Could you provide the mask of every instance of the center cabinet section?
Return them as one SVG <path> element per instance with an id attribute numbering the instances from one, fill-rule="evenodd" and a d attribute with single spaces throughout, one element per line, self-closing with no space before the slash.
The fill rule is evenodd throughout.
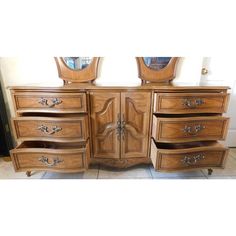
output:
<path id="1" fill-rule="evenodd" d="M 142 91 L 140 92 L 110 92 L 100 91 L 98 92 L 90 92 L 91 114 L 92 135 L 93 153 L 93 158 L 111 158 L 115 159 L 124 158 L 142 158 L 148 157 L 148 150 L 150 139 L 150 125 L 151 103 L 151 92 Z"/>

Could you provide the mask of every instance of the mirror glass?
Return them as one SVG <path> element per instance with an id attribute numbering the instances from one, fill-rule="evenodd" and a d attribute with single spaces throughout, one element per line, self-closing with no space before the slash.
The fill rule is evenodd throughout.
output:
<path id="1" fill-rule="evenodd" d="M 156 70 L 160 70 L 166 67 L 168 64 L 172 57 L 143 57 L 145 65 L 150 68 Z"/>
<path id="2" fill-rule="evenodd" d="M 75 70 L 81 70 L 85 68 L 92 62 L 93 58 L 94 57 L 63 57 L 63 59 L 65 63 L 70 69 Z"/>

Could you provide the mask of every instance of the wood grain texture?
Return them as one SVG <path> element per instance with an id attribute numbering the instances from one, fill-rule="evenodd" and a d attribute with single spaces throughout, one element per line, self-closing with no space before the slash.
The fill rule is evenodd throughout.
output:
<path id="1" fill-rule="evenodd" d="M 93 59 L 91 63 L 85 68 L 80 70 L 74 70 L 69 68 L 65 63 L 62 57 L 55 57 L 55 59 L 58 71 L 58 76 L 65 81 L 77 83 L 82 82 L 87 82 L 95 80 L 97 78 L 97 74 L 99 59 L 101 58 L 97 57 L 93 57 Z"/>
<path id="2" fill-rule="evenodd" d="M 179 58 L 177 57 L 172 57 L 169 63 L 163 69 L 159 70 L 152 69 L 148 67 L 145 63 L 143 59 L 143 57 L 136 57 L 138 68 L 138 72 L 139 78 L 140 78 L 145 81 L 156 82 L 165 82 L 173 80 L 175 77 L 176 66 Z"/>
<path id="3" fill-rule="evenodd" d="M 15 107 L 15 111 L 18 113 L 32 112 L 55 113 L 82 113 L 87 112 L 86 95 L 85 93 L 57 93 L 37 92 L 16 92 L 12 94 Z M 54 101 L 58 101 L 58 103 Z"/>
<path id="4" fill-rule="evenodd" d="M 135 157 L 133 158 L 129 158 L 123 159 L 125 158 L 119 159 L 111 159 L 103 158 L 105 159 L 99 158 L 95 158 L 91 159 L 91 163 L 94 164 L 98 164 L 109 167 L 116 168 L 120 169 L 127 168 L 141 164 L 150 164 L 151 162 L 150 158 L 139 158 Z"/>
<path id="5" fill-rule="evenodd" d="M 229 96 L 229 94 L 223 93 L 155 93 L 154 108 L 154 112 L 157 113 L 177 114 L 188 113 L 223 113 L 227 111 Z"/>
<path id="6" fill-rule="evenodd" d="M 202 143 L 196 144 L 194 148 L 188 144 L 183 145 L 179 147 L 177 145 L 173 148 L 166 147 L 165 149 L 157 147 L 154 141 L 152 139 L 151 150 L 151 159 L 155 169 L 159 171 L 167 171 L 186 170 L 186 169 L 190 170 L 200 168 L 224 168 L 225 163 L 228 153 L 228 149 L 224 147 L 216 142 L 210 143 Z M 184 161 L 185 158 L 195 158 L 199 156 L 203 158 L 196 161 L 192 161 L 188 166 Z"/>
<path id="7" fill-rule="evenodd" d="M 120 158 L 120 141 L 117 134 L 117 123 L 119 118 L 120 108 L 120 93 L 111 93 L 91 92 L 90 95 L 91 117 L 92 143 L 93 141 L 93 157 L 96 158 L 116 158 L 114 159 Z"/>
<path id="8" fill-rule="evenodd" d="M 66 173 L 71 172 L 79 172 L 84 171 L 88 168 L 88 164 L 87 160 L 89 157 L 89 153 L 88 151 L 89 147 L 89 143 L 82 145 L 78 143 L 70 144 L 65 144 L 45 142 L 25 142 L 18 147 L 11 151 L 11 156 L 13 164 L 15 171 L 29 171 L 38 170 L 45 171 L 62 172 Z M 43 158 L 47 158 L 47 162 L 45 164 L 40 160 Z M 53 164 L 55 160 L 58 160 L 58 163 Z"/>
<path id="9" fill-rule="evenodd" d="M 85 114 L 84 116 L 67 118 L 63 117 L 64 118 L 46 117 L 19 117 L 12 119 L 15 130 L 15 134 L 17 139 L 21 141 L 34 140 L 56 141 L 61 142 L 63 141 L 68 142 L 73 142 L 86 141 L 88 137 L 88 118 Z M 48 127 L 48 132 L 44 132 L 38 128 L 42 126 Z M 54 127 L 61 129 L 59 131 L 51 134 L 50 132 L 52 132 Z"/>
<path id="10" fill-rule="evenodd" d="M 144 157 L 148 157 L 148 149 L 150 137 L 149 134 L 149 127 L 151 107 L 151 92 L 122 92 L 121 95 L 121 123 L 124 122 L 123 134 L 121 134 L 121 158 Z"/>
<path id="11" fill-rule="evenodd" d="M 162 118 L 153 116 L 153 121 L 152 136 L 156 141 L 161 142 L 188 142 L 192 141 L 215 140 L 225 140 L 228 128 L 229 118 L 225 117 L 218 116 L 208 117 L 197 117 L 173 118 L 175 117 L 167 118 Z M 200 131 L 196 132 L 196 127 L 200 126 L 203 127 Z M 190 133 L 185 131 L 186 128 L 190 128 Z"/>
<path id="12" fill-rule="evenodd" d="M 228 119 L 219 115 L 226 111 L 228 104 L 227 86 L 190 86 L 162 83 L 150 83 L 138 86 L 129 87 L 121 86 L 106 86 L 87 83 L 74 83 L 56 87 L 20 86 L 10 87 L 17 117 L 12 122 L 18 143 L 29 140 L 36 140 L 45 143 L 50 140 L 56 144 L 57 148 L 35 147 L 32 142 L 26 147 L 21 147 L 13 150 L 12 156 L 14 165 L 18 165 L 17 171 L 48 170 L 52 167 L 42 167 L 43 163 L 38 163 L 36 156 L 41 153 L 47 154 L 49 165 L 60 153 L 65 160 L 63 165 L 61 161 L 53 171 L 64 172 L 70 172 L 85 171 L 89 164 L 99 164 L 119 168 L 125 168 L 144 163 L 150 163 L 150 152 L 153 163 L 158 171 L 187 170 L 198 168 L 222 168 L 226 160 L 227 150 L 214 146 L 208 146 L 205 141 L 199 146 L 191 146 L 190 142 L 198 140 L 217 140 L 226 138 L 228 126 Z M 205 159 L 198 161 L 199 165 L 193 166 L 183 166 L 179 163 L 185 154 L 191 158 L 204 151 Z M 170 148 L 162 148 L 151 145 L 150 134 L 158 141 L 163 144 L 170 145 Z M 46 98 L 48 106 L 52 104 L 52 99 L 56 98 L 63 101 L 49 108 L 39 102 L 40 98 Z M 124 136 L 118 132 L 118 121 L 124 121 Z M 194 134 L 194 127 L 201 124 L 205 128 Z M 41 125 L 48 127 L 47 132 L 42 132 L 37 129 Z M 62 128 L 60 131 L 50 134 L 54 126 Z M 81 154 L 81 144 L 87 141 L 87 146 Z M 178 145 L 180 141 L 183 146 L 179 148 L 172 148 L 171 145 Z M 185 126 L 190 127 L 190 133 L 184 132 Z M 196 99 L 201 99 L 204 101 L 198 105 Z M 182 104 L 188 98 L 187 107 Z M 197 107 L 190 109 L 188 105 Z M 157 116 L 151 116 L 154 111 Z M 184 145 L 190 145 L 185 148 Z"/>

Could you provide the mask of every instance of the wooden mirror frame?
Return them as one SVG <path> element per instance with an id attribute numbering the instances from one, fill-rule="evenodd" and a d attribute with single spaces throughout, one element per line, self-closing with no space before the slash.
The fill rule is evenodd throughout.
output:
<path id="1" fill-rule="evenodd" d="M 86 68 L 78 70 L 74 70 L 69 68 L 66 64 L 63 58 L 64 57 L 57 57 L 53 58 L 55 59 L 58 71 L 58 77 L 64 80 L 64 83 L 72 82 L 76 83 L 85 82 L 91 82 L 97 78 L 98 62 L 99 64 L 100 57 L 93 57 L 92 61 L 91 62 Z"/>
<path id="2" fill-rule="evenodd" d="M 167 65 L 163 68 L 159 70 L 156 70 L 148 67 L 145 63 L 143 57 L 136 57 L 138 68 L 138 75 L 139 77 L 142 81 L 142 83 L 146 83 L 146 81 L 153 82 L 167 82 L 172 80 L 175 78 L 176 66 L 179 59 L 179 57 L 172 57 Z"/>

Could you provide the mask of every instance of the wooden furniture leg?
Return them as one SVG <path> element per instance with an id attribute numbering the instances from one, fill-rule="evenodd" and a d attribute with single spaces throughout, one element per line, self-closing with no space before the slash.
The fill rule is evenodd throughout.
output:
<path id="1" fill-rule="evenodd" d="M 212 175 L 213 170 L 212 169 L 208 169 L 208 175 Z"/>
<path id="2" fill-rule="evenodd" d="M 31 171 L 26 171 L 27 178 L 28 177 L 32 176 L 31 175 Z"/>

